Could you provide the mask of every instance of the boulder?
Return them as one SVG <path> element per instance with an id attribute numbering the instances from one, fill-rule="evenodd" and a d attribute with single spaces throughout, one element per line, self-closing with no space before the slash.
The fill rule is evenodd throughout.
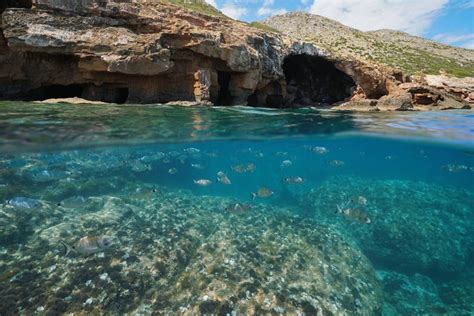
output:
<path id="1" fill-rule="evenodd" d="M 330 223 L 354 238 L 365 253 L 378 269 L 388 269 L 410 274 L 419 273 L 435 278 L 461 275 L 471 261 L 474 238 L 464 232 L 474 230 L 471 206 L 474 202 L 474 195 L 468 191 L 421 182 L 388 180 L 369 180 L 352 177 L 334 177 L 326 181 L 316 190 L 301 200 L 310 213 L 314 211 L 319 221 Z M 360 206 L 372 221 L 369 225 L 351 221 L 334 214 L 337 205 L 343 203 L 345 199 L 358 197 L 363 196 L 367 201 L 367 206 Z"/>

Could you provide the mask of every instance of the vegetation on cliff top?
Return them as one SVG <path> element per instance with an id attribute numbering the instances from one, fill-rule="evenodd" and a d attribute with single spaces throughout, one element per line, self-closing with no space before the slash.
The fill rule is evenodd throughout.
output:
<path id="1" fill-rule="evenodd" d="M 223 13 L 207 3 L 206 1 L 202 0 L 161 0 L 161 1 L 170 3 L 175 4 L 194 11 L 204 14 L 221 17 L 227 17 L 227 16 L 223 14 Z"/>
<path id="2" fill-rule="evenodd" d="M 345 57 L 354 57 L 363 59 L 400 69 L 407 74 L 437 74 L 444 73 L 458 77 L 474 77 L 474 51 L 445 45 L 401 32 L 389 30 L 383 30 L 372 32 L 363 32 L 346 26 L 330 19 L 320 16 L 297 12 L 271 17 L 261 23 L 257 22 L 248 23 L 249 26 L 265 32 L 282 33 L 300 39 L 311 42 L 337 55 Z M 229 18 L 220 11 L 203 0 L 160 0 L 165 2 L 172 3 L 197 12 L 208 15 Z"/>
<path id="3" fill-rule="evenodd" d="M 450 46 L 434 42 L 423 38 L 392 30 L 383 30 L 371 32 L 363 32 L 349 27 L 327 18 L 306 13 L 291 13 L 272 17 L 263 22 L 263 24 L 278 30 L 287 35 L 314 43 L 322 48 L 341 56 L 361 58 L 403 70 L 406 74 L 434 74 L 445 73 L 459 77 L 469 77 L 474 76 L 474 51 Z"/>

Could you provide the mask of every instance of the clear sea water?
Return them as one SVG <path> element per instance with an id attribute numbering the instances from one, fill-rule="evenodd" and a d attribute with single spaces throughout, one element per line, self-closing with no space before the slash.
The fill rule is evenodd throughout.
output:
<path id="1" fill-rule="evenodd" d="M 0 314 L 75 314 L 196 315 L 474 315 L 474 115 L 472 111 L 384 113 L 337 113 L 313 109 L 283 110 L 236 107 L 188 108 L 165 106 L 40 105 L 32 103 L 0 102 Z"/>

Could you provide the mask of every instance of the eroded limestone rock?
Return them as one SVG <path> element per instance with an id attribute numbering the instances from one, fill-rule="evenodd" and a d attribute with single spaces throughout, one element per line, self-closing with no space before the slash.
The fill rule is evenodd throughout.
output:
<path id="1" fill-rule="evenodd" d="M 399 85 L 406 78 L 399 72 L 358 60 L 344 59 L 309 43 L 298 41 L 277 33 L 265 32 L 229 18 L 204 15 L 172 4 L 159 1 L 131 0 L 89 0 L 77 1 L 34 0 L 30 1 L 9 1 L 0 8 L 2 19 L 0 34 L 0 99 L 41 100 L 55 98 L 81 97 L 88 100 L 118 103 L 164 103 L 177 101 L 214 103 L 220 105 L 248 104 L 255 106 L 283 107 L 326 106 L 352 100 L 378 99 L 389 94 L 395 99 L 401 96 Z M 403 109 L 429 104 L 429 96 L 415 94 L 410 105 L 403 105 Z M 465 100 L 460 103 L 449 103 L 446 108 L 463 108 Z M 445 88 L 445 95 L 454 92 Z M 435 101 L 445 101 L 445 96 Z M 401 98 L 394 103 L 405 102 Z"/>

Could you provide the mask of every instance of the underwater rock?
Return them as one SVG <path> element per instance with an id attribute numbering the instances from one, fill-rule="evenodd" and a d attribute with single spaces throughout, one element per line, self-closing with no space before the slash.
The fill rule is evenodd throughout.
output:
<path id="1" fill-rule="evenodd" d="M 464 232 L 474 231 L 474 222 L 472 214 L 472 205 L 474 205 L 474 195 L 468 191 L 419 182 L 389 180 L 383 181 L 370 180 L 351 177 L 334 177 L 322 183 L 320 187 L 314 190 L 308 195 L 301 198 L 302 208 L 323 222 L 329 223 L 355 239 L 363 251 L 377 267 L 408 273 L 421 273 L 434 278 L 444 275 L 460 274 L 468 263 L 474 239 L 472 235 Z M 371 223 L 367 225 L 355 223 L 335 215 L 336 205 L 350 197 L 364 196 L 368 200 L 365 211 L 371 219 Z"/>
<path id="2" fill-rule="evenodd" d="M 178 190 L 138 199 L 133 198 L 134 186 L 128 186 L 116 197 L 101 196 L 90 198 L 104 201 L 96 211 L 68 209 L 64 212 L 50 215 L 51 219 L 36 226 L 23 246 L 10 253 L 2 254 L 2 269 L 12 281 L 0 283 L 0 295 L 4 297 L 2 310 L 32 313 L 41 308 L 48 312 L 73 313 L 81 312 L 94 313 L 154 313 L 192 315 L 196 314 L 259 313 L 333 313 L 380 314 L 382 306 L 382 291 L 371 264 L 355 246 L 345 241 L 333 230 L 308 220 L 289 215 L 289 210 L 266 207 L 262 205 L 254 206 L 242 215 L 221 211 L 233 201 L 224 198 L 195 196 L 186 191 Z M 84 236 L 104 236 L 114 237 L 118 242 L 105 252 L 81 256 L 64 257 L 58 240 L 73 242 Z"/>
<path id="3" fill-rule="evenodd" d="M 315 223 L 281 214 L 276 210 L 258 210 L 247 217 L 230 216 L 228 220 L 221 223 L 219 229 L 207 239 L 196 251 L 192 261 L 179 276 L 175 296 L 176 303 L 186 307 L 185 315 L 234 313 L 238 314 L 271 314 L 275 313 L 292 314 L 308 314 L 376 314 L 380 312 L 381 294 L 370 263 L 358 250 L 342 240 L 336 232 Z"/>
<path id="4" fill-rule="evenodd" d="M 22 242 L 26 239 L 30 237 L 35 226 L 41 223 L 45 220 L 45 215 L 52 210 L 49 205 L 33 198 L 20 197 L 16 197 L 5 202 L 7 204 L 0 204 L 0 246 L 5 246 L 14 245 Z"/>
<path id="5" fill-rule="evenodd" d="M 391 271 L 377 271 L 378 276 L 383 285 L 384 293 L 384 310 L 383 315 L 471 315 L 474 310 L 474 303 L 472 299 L 474 292 L 473 281 L 473 275 L 468 273 L 463 277 L 446 282 L 436 283 L 427 276 L 419 274 L 407 275 L 398 273 Z"/>
<path id="6" fill-rule="evenodd" d="M 383 284 L 385 301 L 384 312 L 391 310 L 400 315 L 411 315 L 440 313 L 447 312 L 445 305 L 439 296 L 436 284 L 428 277 L 418 274 L 410 276 L 394 272 L 382 271 L 377 272 L 380 279 Z"/>

